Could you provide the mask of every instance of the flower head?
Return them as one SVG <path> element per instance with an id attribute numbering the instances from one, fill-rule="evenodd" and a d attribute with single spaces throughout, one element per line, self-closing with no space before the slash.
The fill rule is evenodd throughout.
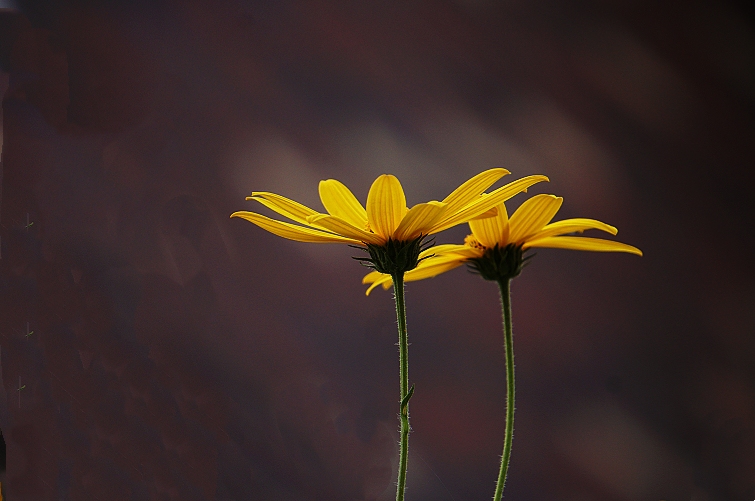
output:
<path id="1" fill-rule="evenodd" d="M 642 256 L 642 252 L 638 248 L 619 242 L 596 238 L 568 235 L 572 233 L 581 233 L 586 230 L 597 229 L 615 235 L 619 232 L 615 227 L 593 219 L 579 218 L 550 222 L 561 207 L 563 199 L 552 195 L 540 194 L 526 200 L 509 219 L 504 203 L 498 204 L 496 216 L 470 220 L 469 225 L 472 233 L 466 237 L 463 245 L 449 244 L 435 246 L 420 253 L 418 266 L 405 274 L 405 281 L 414 281 L 432 277 L 455 268 L 467 262 L 486 279 L 495 280 L 518 275 L 524 262 L 523 251 L 533 247 L 540 247 L 609 252 L 626 252 Z M 379 284 L 386 290 L 393 284 L 390 276 L 373 271 L 362 279 L 364 284 L 370 284 L 367 294 Z"/>
<path id="2" fill-rule="evenodd" d="M 394 175 L 381 175 L 374 182 L 369 191 L 365 208 L 345 185 L 334 179 L 320 181 L 318 194 L 327 213 L 321 213 L 285 197 L 270 192 L 254 192 L 246 200 L 254 200 L 294 222 L 293 223 L 276 220 L 254 212 L 242 211 L 233 213 L 230 217 L 240 217 L 274 234 L 292 240 L 306 242 L 355 244 L 360 245 L 385 246 L 390 242 L 411 242 L 421 237 L 436 233 L 489 212 L 492 208 L 536 183 L 549 180 L 544 176 L 529 176 L 515 181 L 484 195 L 484 191 L 509 172 L 501 167 L 482 172 L 465 182 L 440 202 L 432 201 L 415 205 L 411 209 L 407 208 L 403 187 Z"/>

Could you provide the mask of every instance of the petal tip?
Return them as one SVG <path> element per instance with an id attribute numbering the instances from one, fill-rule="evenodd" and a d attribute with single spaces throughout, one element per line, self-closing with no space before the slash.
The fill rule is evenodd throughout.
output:
<path id="1" fill-rule="evenodd" d="M 379 285 L 377 284 L 379 283 L 375 282 L 365 291 L 365 295 L 368 296 L 369 296 L 372 291 L 373 290 Z"/>
<path id="2" fill-rule="evenodd" d="M 396 182 L 400 185 L 401 184 L 397 177 L 395 175 L 391 174 L 380 174 L 382 175 L 378 176 L 377 180 L 393 182 L 395 181 Z"/>

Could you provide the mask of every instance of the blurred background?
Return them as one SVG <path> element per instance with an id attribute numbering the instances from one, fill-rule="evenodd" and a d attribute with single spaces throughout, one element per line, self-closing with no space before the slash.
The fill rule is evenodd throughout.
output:
<path id="1" fill-rule="evenodd" d="M 442 198 L 471 175 L 498 165 L 513 172 L 505 181 L 538 172 L 552 180 L 529 191 L 564 196 L 560 217 L 592 217 L 619 227 L 618 240 L 641 247 L 645 257 L 542 249 L 513 285 L 517 389 L 516 431 L 505 499 L 583 501 L 755 499 L 755 276 L 752 192 L 745 175 L 755 166 L 755 32 L 748 4 L 711 1 L 493 1 L 481 0 L 377 2 L 207 0 L 0 2 L 0 90 L 3 94 L 0 229 L 0 426 L 8 446 L 7 500 L 389 500 L 395 497 L 399 388 L 394 305 L 390 291 L 365 296 L 354 248 L 287 242 L 229 214 L 237 210 L 266 210 L 243 199 L 253 190 L 277 192 L 318 209 L 317 181 L 341 179 L 364 201 L 374 177 L 389 172 L 401 178 L 410 204 Z M 505 382 L 498 288 L 461 269 L 407 287 L 411 380 L 414 384 L 407 500 L 457 501 L 492 498 L 503 440 Z M 438 243 L 462 241 L 466 226 L 439 235 Z"/>

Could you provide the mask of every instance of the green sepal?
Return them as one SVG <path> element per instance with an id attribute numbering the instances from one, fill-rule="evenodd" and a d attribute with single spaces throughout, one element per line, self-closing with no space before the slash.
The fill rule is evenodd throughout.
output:
<path id="1" fill-rule="evenodd" d="M 424 241 L 427 235 L 422 235 L 410 241 L 401 241 L 390 239 L 383 245 L 366 244 L 366 248 L 356 247 L 369 253 L 370 258 L 364 257 L 353 257 L 364 265 L 374 269 L 381 273 L 392 275 L 399 273 L 403 274 L 417 267 L 420 260 L 419 255 L 422 251 L 430 247 L 434 244 L 434 240 Z"/>
<path id="2" fill-rule="evenodd" d="M 468 263 L 471 270 L 479 275 L 486 280 L 495 281 L 512 279 L 520 274 L 523 268 L 534 255 L 523 256 L 524 252 L 521 245 L 509 244 L 503 247 L 496 246 L 486 249 L 483 255 L 478 258 L 470 259 Z"/>

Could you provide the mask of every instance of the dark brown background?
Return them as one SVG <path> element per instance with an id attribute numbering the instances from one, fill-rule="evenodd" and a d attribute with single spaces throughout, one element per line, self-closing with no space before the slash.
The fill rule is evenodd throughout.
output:
<path id="1" fill-rule="evenodd" d="M 74 1 L 32 1 L 0 14 L 3 105 L 3 156 L 0 261 L 0 344 L 2 352 L 0 423 L 9 446 L 6 491 L 9 500 L 390 500 L 397 452 L 398 366 L 392 296 L 380 290 L 364 298 L 360 269 L 347 246 L 303 244 L 282 240 L 228 214 L 257 206 L 243 199 L 253 190 L 275 191 L 318 208 L 317 180 L 332 177 L 342 180 L 363 200 L 374 177 L 386 171 L 400 176 L 411 204 L 443 197 L 467 177 L 492 166 L 505 166 L 516 176 L 546 173 L 552 182 L 531 191 L 564 195 L 561 217 L 595 217 L 620 227 L 619 239 L 642 248 L 646 257 L 542 250 L 513 286 L 518 388 L 516 435 L 506 499 L 577 501 L 691 500 L 751 500 L 755 498 L 755 304 L 751 171 L 754 159 L 755 32 L 741 5 L 708 1 L 484 1 L 480 0 L 376 2 L 282 1 Z M 499 306 L 495 287 L 461 270 L 408 287 L 413 426 L 407 500 L 488 500 L 493 490 L 503 433 L 504 381 Z M 439 242 L 460 241 L 464 227 L 440 235 Z"/>

